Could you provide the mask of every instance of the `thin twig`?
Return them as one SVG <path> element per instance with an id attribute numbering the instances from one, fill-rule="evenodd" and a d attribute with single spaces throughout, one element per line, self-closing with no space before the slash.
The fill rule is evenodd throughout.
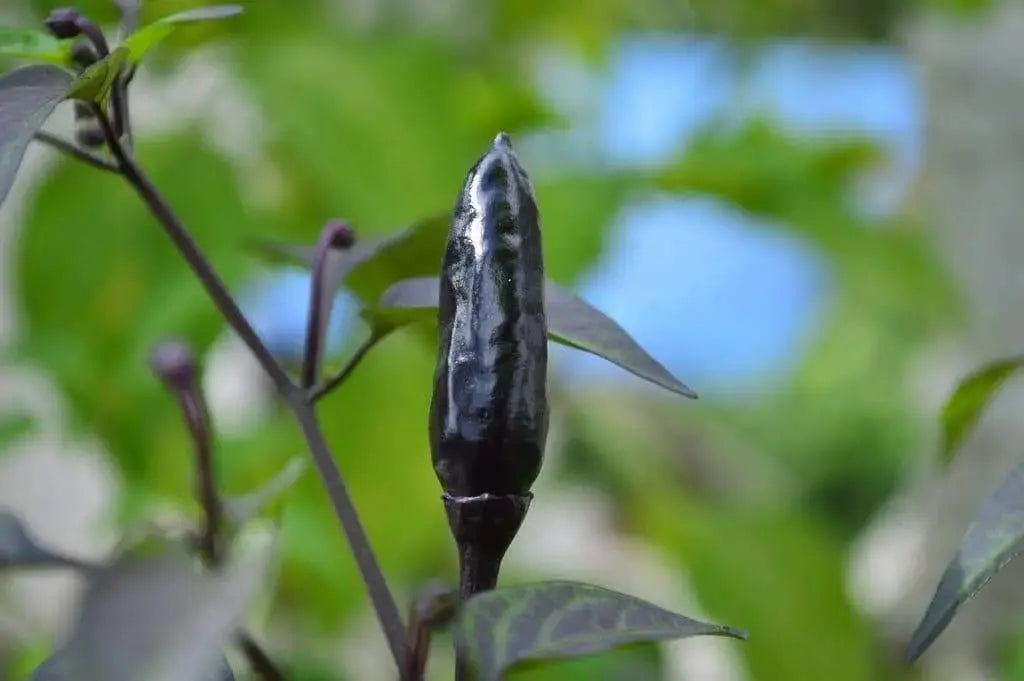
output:
<path id="1" fill-rule="evenodd" d="M 250 634 L 241 628 L 236 634 L 235 641 L 245 656 L 250 666 L 257 675 L 265 681 L 285 681 L 286 677 L 283 672 Z"/>
<path id="2" fill-rule="evenodd" d="M 192 435 L 196 456 L 196 494 L 203 509 L 204 521 L 203 530 L 200 540 L 200 549 L 208 565 L 212 567 L 220 562 L 219 538 L 222 515 L 222 505 L 218 495 L 213 467 L 212 444 L 212 436 L 207 408 L 197 386 L 191 390 L 178 392 L 177 397 L 186 422 Z"/>
<path id="3" fill-rule="evenodd" d="M 324 291 L 327 263 L 331 250 L 339 241 L 346 240 L 347 246 L 351 246 L 352 232 L 350 227 L 342 221 L 330 221 L 323 229 L 314 250 L 311 275 L 305 344 L 300 380 L 303 389 L 310 390 L 317 381 L 322 352 L 322 346 L 327 314 L 325 296 L 333 296 L 335 291 Z"/>
<path id="4" fill-rule="evenodd" d="M 96 113 L 112 154 L 117 161 L 122 173 L 172 240 L 226 321 L 244 341 L 273 382 L 299 424 L 367 589 L 396 665 L 401 669 L 407 656 L 404 624 L 366 535 L 340 473 L 317 422 L 312 403 L 301 388 L 292 381 L 259 338 L 183 224 L 137 163 L 121 144 L 103 110 L 95 106 Z"/>
<path id="5" fill-rule="evenodd" d="M 134 140 L 129 109 L 128 82 L 126 74 L 119 74 L 111 90 L 111 105 L 114 117 L 115 127 L 121 134 L 128 149 L 134 149 Z"/>
<path id="6" fill-rule="evenodd" d="M 259 338 L 219 277 L 208 262 L 196 243 L 169 205 L 132 157 L 128 153 L 117 136 L 105 111 L 100 106 L 93 106 L 94 111 L 107 140 L 107 144 L 118 165 L 121 173 L 133 187 L 172 240 L 213 300 L 215 305 L 228 323 L 242 339 L 279 391 L 288 391 L 293 384 L 284 370 Z"/>
<path id="7" fill-rule="evenodd" d="M 315 403 L 341 385 L 350 375 L 369 351 L 387 334 L 375 331 L 356 349 L 354 353 L 340 370 L 328 379 L 309 390 L 309 400 Z"/>
<path id="8" fill-rule="evenodd" d="M 115 173 L 121 173 L 118 165 L 114 162 L 77 145 L 73 142 L 44 131 L 37 131 L 34 135 L 34 140 L 52 147 L 75 158 L 80 161 L 99 169 Z"/>

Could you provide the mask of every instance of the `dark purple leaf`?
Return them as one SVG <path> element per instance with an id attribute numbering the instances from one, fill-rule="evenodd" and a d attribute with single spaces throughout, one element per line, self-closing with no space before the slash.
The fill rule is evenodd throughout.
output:
<path id="1" fill-rule="evenodd" d="M 637 598 L 591 585 L 568 582 L 546 582 L 489 591 L 476 595 L 462 606 L 458 615 L 455 632 L 457 648 L 475 671 L 479 681 L 499 681 L 507 671 L 521 665 L 546 661 L 578 657 L 630 644 L 662 641 L 704 635 L 746 638 L 746 633 L 729 627 L 703 623 L 669 611 Z"/>
<path id="2" fill-rule="evenodd" d="M 677 379 L 652 357 L 616 322 L 583 300 L 548 279 L 545 283 L 545 309 L 550 339 L 561 344 L 583 350 L 604 358 L 634 374 L 659 386 L 687 397 L 697 397 L 692 390 Z M 398 282 L 384 292 L 377 306 L 364 310 L 364 315 L 372 325 L 381 328 L 396 328 L 406 324 L 435 321 L 438 297 L 438 280 L 432 277 L 421 277 Z"/>
<path id="3" fill-rule="evenodd" d="M 9 511 L 0 509 L 0 569 L 8 568 L 49 567 L 83 567 L 79 561 L 60 555 L 41 546 L 30 534 L 20 519 Z"/>
<path id="4" fill-rule="evenodd" d="M 58 103 L 64 99 L 74 78 L 71 74 L 56 66 L 37 64 L 15 70 L 0 77 L 0 204 L 6 199 L 26 150 L 34 135 L 44 123 Z"/>
<path id="5" fill-rule="evenodd" d="M 907 658 L 912 661 L 918 658 L 946 628 L 960 606 L 978 593 L 998 571 L 1017 556 L 1024 547 L 1024 462 L 1010 471 L 993 493 L 982 505 L 975 519 L 963 537 L 959 550 L 943 575 L 931 602 L 908 647 Z"/>

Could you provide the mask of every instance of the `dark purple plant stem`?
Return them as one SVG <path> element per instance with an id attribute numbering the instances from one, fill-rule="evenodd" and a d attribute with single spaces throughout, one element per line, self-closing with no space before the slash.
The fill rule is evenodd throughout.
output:
<path id="1" fill-rule="evenodd" d="M 121 173 L 117 164 L 70 141 L 44 131 L 39 131 L 34 134 L 34 139 L 39 142 L 48 145 L 81 161 L 95 168 L 115 173 Z"/>
<path id="2" fill-rule="evenodd" d="M 246 658 L 250 666 L 257 675 L 265 681 L 287 681 L 283 672 L 250 634 L 244 630 L 240 630 L 235 637 L 236 643 Z"/>
<path id="3" fill-rule="evenodd" d="M 387 640 L 396 665 L 400 670 L 407 655 L 407 646 L 403 621 L 372 550 L 345 485 L 317 422 L 312 404 L 302 389 L 292 381 L 259 338 L 181 221 L 141 168 L 123 147 L 104 111 L 99 107 L 94 107 L 95 112 L 106 137 L 108 146 L 125 177 L 175 244 L 229 325 L 238 333 L 272 381 L 299 424 L 354 557 Z"/>
<path id="4" fill-rule="evenodd" d="M 192 435 L 196 456 L 196 493 L 204 512 L 204 524 L 200 542 L 200 549 L 210 568 L 218 565 L 221 557 L 218 539 L 222 520 L 222 506 L 218 495 L 213 467 L 212 444 L 212 436 L 209 425 L 210 421 L 207 409 L 198 387 L 192 389 L 177 391 L 177 397 L 186 423 Z"/>
<path id="5" fill-rule="evenodd" d="M 172 240 L 213 300 L 214 304 L 228 323 L 238 334 L 282 394 L 290 389 L 292 383 L 284 370 L 256 334 L 219 277 L 210 265 L 194 240 L 163 197 L 135 161 L 127 152 L 116 135 L 107 114 L 98 106 L 93 106 L 94 111 L 106 138 L 108 146 L 122 174 L 133 187 Z"/>
<path id="6" fill-rule="evenodd" d="M 387 333 L 374 331 L 356 350 L 346 363 L 338 372 L 322 383 L 312 388 L 309 392 L 309 402 L 316 402 L 328 394 L 345 381 L 365 356 Z"/>
<path id="7" fill-rule="evenodd" d="M 123 79 L 119 76 L 111 91 L 111 107 L 113 115 L 113 128 L 119 138 L 124 135 L 131 149 L 131 139 L 130 124 L 128 120 L 127 95 Z M 110 55 L 109 45 L 101 29 L 86 17 L 82 16 L 76 22 L 79 29 L 94 47 L 100 60 Z"/>
<path id="8" fill-rule="evenodd" d="M 333 247 L 338 246 L 351 246 L 352 229 L 343 221 L 330 221 L 323 229 L 315 247 L 313 256 L 305 344 L 301 375 L 301 387 L 307 391 L 316 383 L 322 352 L 321 346 L 325 331 L 323 327 L 325 323 L 324 315 L 327 302 L 323 300 L 327 260 Z"/>

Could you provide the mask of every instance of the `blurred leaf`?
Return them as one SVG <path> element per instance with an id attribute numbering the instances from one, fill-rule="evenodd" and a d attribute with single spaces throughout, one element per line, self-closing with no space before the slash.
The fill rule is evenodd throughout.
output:
<path id="1" fill-rule="evenodd" d="M 216 575 L 197 574 L 190 562 L 173 557 L 145 558 L 120 558 L 94 574 L 80 604 L 74 628 L 69 641 L 37 671 L 35 678 L 73 681 L 199 681 L 221 677 L 224 668 L 220 649 L 234 632 L 252 596 L 262 581 L 267 555 L 244 562 L 237 562 Z"/>
<path id="2" fill-rule="evenodd" d="M 1024 546 L 1024 462 L 1009 472 L 1003 481 L 984 503 L 962 539 L 959 550 L 943 575 L 924 616 L 913 636 L 907 650 L 908 661 L 916 660 L 946 628 L 960 606 L 974 596 L 1001 569 L 1018 555 Z"/>
<path id="3" fill-rule="evenodd" d="M 58 40 L 49 34 L 41 31 L 0 27 L 0 56 L 4 56 L 39 61 L 44 61 L 59 65 L 65 65 L 68 60 L 71 41 L 64 41 Z"/>
<path id="4" fill-rule="evenodd" d="M 826 677 L 835 681 L 869 681 L 891 677 L 879 672 L 871 625 L 863 619 L 847 594 L 847 548 L 828 534 L 812 516 L 788 512 L 776 512 L 756 507 L 744 512 L 713 506 L 696 509 L 685 504 L 667 503 L 662 510 L 665 514 L 651 534 L 665 539 L 670 532 L 689 535 L 674 545 L 681 565 L 690 573 L 697 597 L 710 614 L 718 618 L 742 617 L 749 630 L 757 633 L 741 650 L 752 678 L 779 678 L 791 681 L 817 681 Z M 806 646 L 808 631 L 814 632 L 816 646 Z M 664 493 L 680 500 L 678 489 L 668 488 Z"/>
<path id="5" fill-rule="evenodd" d="M 456 644 L 483 681 L 498 681 L 509 670 L 519 665 L 582 656 L 624 645 L 661 641 L 701 635 L 724 636 L 745 639 L 746 633 L 726 626 L 706 624 L 668 611 L 637 598 L 591 585 L 568 582 L 548 582 L 494 590 L 476 595 L 461 607 L 456 626 Z"/>
<path id="6" fill-rule="evenodd" d="M 100 440 L 126 482 L 126 490 L 140 500 L 155 492 L 191 502 L 191 476 L 188 464 L 189 439 L 172 401 L 148 370 L 150 349 L 171 332 L 189 343 L 201 357 L 224 327 L 224 322 L 138 197 L 120 180 L 73 162 L 63 161 L 46 177 L 27 208 L 24 228 L 13 252 L 24 328 L 17 348 L 21 356 L 48 371 L 68 401 L 70 424 L 76 433 L 85 429 Z M 259 217 L 243 206 L 232 168 L 191 134 L 180 134 L 155 142 L 139 139 L 136 153 L 229 286 L 237 286 L 248 262 L 236 246 L 248 234 L 261 231 Z"/>
<path id="7" fill-rule="evenodd" d="M 122 46 L 116 49 L 108 55 L 86 68 L 75 80 L 67 93 L 67 98 L 82 100 L 87 102 L 100 104 L 105 101 L 126 63 L 129 56 L 128 49 Z"/>
<path id="8" fill-rule="evenodd" d="M 5 200 L 14 180 L 27 147 L 36 132 L 44 123 L 58 103 L 64 99 L 74 78 L 70 73 L 51 65 L 31 65 L 16 70 L 0 77 L 0 205 Z"/>
<path id="9" fill-rule="evenodd" d="M 547 119 L 530 84 L 528 62 L 510 61 L 508 54 L 467 51 L 464 44 L 418 33 L 393 41 L 325 19 L 320 12 L 283 11 L 270 2 L 247 5 L 246 23 L 265 27 L 248 35 L 242 66 L 250 88 L 264 112 L 270 139 L 268 151 L 280 177 L 284 213 L 289 221 L 303 220 L 310 233 L 328 216 L 342 217 L 356 227 L 361 239 L 429 215 L 449 212 L 468 168 L 479 155 L 479 146 L 491 140 L 499 129 L 515 134 Z"/>
<path id="10" fill-rule="evenodd" d="M 617 323 L 581 299 L 547 279 L 545 283 L 545 309 L 550 339 L 561 344 L 595 354 L 658 386 L 687 397 L 696 397 L 695 393 L 673 376 L 653 358 Z M 403 280 L 388 288 L 382 295 L 378 306 L 367 309 L 364 314 L 375 328 L 392 328 L 415 322 L 435 321 L 438 295 L 438 279 L 430 277 Z"/>
<path id="11" fill-rule="evenodd" d="M 0 414 L 0 453 L 2 453 L 6 447 L 28 435 L 35 428 L 35 421 L 32 416 L 18 412 L 10 413 Z"/>
<path id="12" fill-rule="evenodd" d="M 228 497 L 223 500 L 223 510 L 225 517 L 229 524 L 235 527 L 240 527 L 260 514 L 280 496 L 292 488 L 306 470 L 308 465 L 304 459 L 292 458 L 281 471 L 262 488 L 245 496 Z"/>
<path id="13" fill-rule="evenodd" d="M 53 567 L 81 567 L 82 564 L 72 559 L 58 555 L 40 546 L 29 534 L 21 520 L 11 512 L 0 508 L 0 568 Z"/>
<path id="14" fill-rule="evenodd" d="M 166 17 L 144 27 L 131 35 L 121 45 L 128 50 L 128 57 L 131 61 L 136 62 L 143 58 L 146 53 L 170 35 L 175 29 L 183 24 L 217 20 L 235 16 L 243 12 L 243 6 L 231 4 L 203 7 L 184 11 Z"/>
<path id="15" fill-rule="evenodd" d="M 942 454 L 942 460 L 947 463 L 951 460 L 956 449 L 977 422 L 982 412 L 1005 382 L 1017 369 L 1024 365 L 1024 357 L 1016 357 L 990 363 L 972 373 L 961 381 L 947 401 L 942 410 L 942 419 L 944 435 Z"/>
<path id="16" fill-rule="evenodd" d="M 352 265 L 344 280 L 344 286 L 368 304 L 377 301 L 392 284 L 401 280 L 421 276 L 439 276 L 445 243 L 450 225 L 450 216 L 445 215 L 422 220 L 375 245 L 372 249 L 352 254 Z"/>

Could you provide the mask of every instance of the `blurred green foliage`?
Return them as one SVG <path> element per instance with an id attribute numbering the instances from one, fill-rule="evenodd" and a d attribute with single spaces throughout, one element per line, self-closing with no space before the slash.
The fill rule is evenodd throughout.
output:
<path id="1" fill-rule="evenodd" d="M 747 628 L 752 639 L 735 647 L 755 680 L 864 680 L 910 678 L 896 668 L 845 590 L 845 562 L 851 541 L 894 490 L 919 450 L 920 435 L 905 378 L 914 354 L 956 313 L 955 297 L 926 242 L 923 226 L 903 216 L 880 224 L 851 209 L 850 182 L 877 160 L 877 151 L 857 140 L 820 142 L 790 139 L 766 120 L 734 130 L 707 129 L 689 150 L 653 173 L 625 173 L 597 167 L 537 178 L 549 274 L 569 284 L 598 257 L 612 221 L 626 202 L 656 191 L 716 196 L 791 231 L 827 257 L 837 286 L 823 325 L 794 373 L 760 399 L 740 405 L 579 394 L 561 385 L 569 450 L 563 466 L 544 472 L 555 487 L 570 478 L 601 490 L 614 501 L 622 532 L 651 541 L 690 580 L 709 619 Z M 180 31 L 158 52 L 154 70 L 167 71 L 177 53 L 214 40 L 259 112 L 258 149 L 273 180 L 272 200 L 253 204 L 246 177 L 194 128 L 140 141 L 139 156 L 225 278 L 236 290 L 261 272 L 242 246 L 252 237 L 311 243 L 326 218 L 345 217 L 363 234 L 382 233 L 448 209 L 466 169 L 498 129 L 514 133 L 560 124 L 533 89 L 530 69 L 539 47 L 553 45 L 601 58 L 617 36 L 631 30 L 708 29 L 745 37 L 790 33 L 879 39 L 890 35 L 894 20 L 925 1 L 741 0 L 554 2 L 503 0 L 449 3 L 434 12 L 388 1 L 348 4 L 320 0 L 252 1 L 240 21 Z M 174 334 L 207 351 L 226 328 L 137 198 L 115 178 L 62 159 L 31 198 L 13 257 L 22 329 L 14 355 L 48 373 L 66 398 L 76 437 L 97 437 L 125 483 L 118 516 L 126 525 L 164 501 L 192 509 L 189 445 L 179 415 L 145 363 L 153 342 Z M 417 334 L 404 332 L 388 338 L 320 409 L 322 420 L 386 573 L 401 597 L 427 577 L 454 574 L 454 557 L 429 462 L 425 426 L 434 350 Z M 323 643 L 366 610 L 366 598 L 320 484 L 309 472 L 292 491 L 281 518 L 283 563 L 270 631 L 287 631 L 298 679 L 343 679 L 322 657 Z M 256 488 L 304 447 L 287 414 L 276 407 L 268 420 L 217 441 L 217 466 L 227 492 Z M 524 679 L 654 679 L 661 662 L 657 650 L 627 651 L 516 675 Z M 203 3 L 153 0 L 143 6 L 151 19 Z M 82 0 L 74 4 L 101 20 L 114 18 L 108 0 Z M 39 15 L 66 1 L 35 0 L 22 3 Z M 546 574 L 510 574 L 509 579 L 558 577 Z M 983 4 L 934 0 L 935 6 Z"/>

